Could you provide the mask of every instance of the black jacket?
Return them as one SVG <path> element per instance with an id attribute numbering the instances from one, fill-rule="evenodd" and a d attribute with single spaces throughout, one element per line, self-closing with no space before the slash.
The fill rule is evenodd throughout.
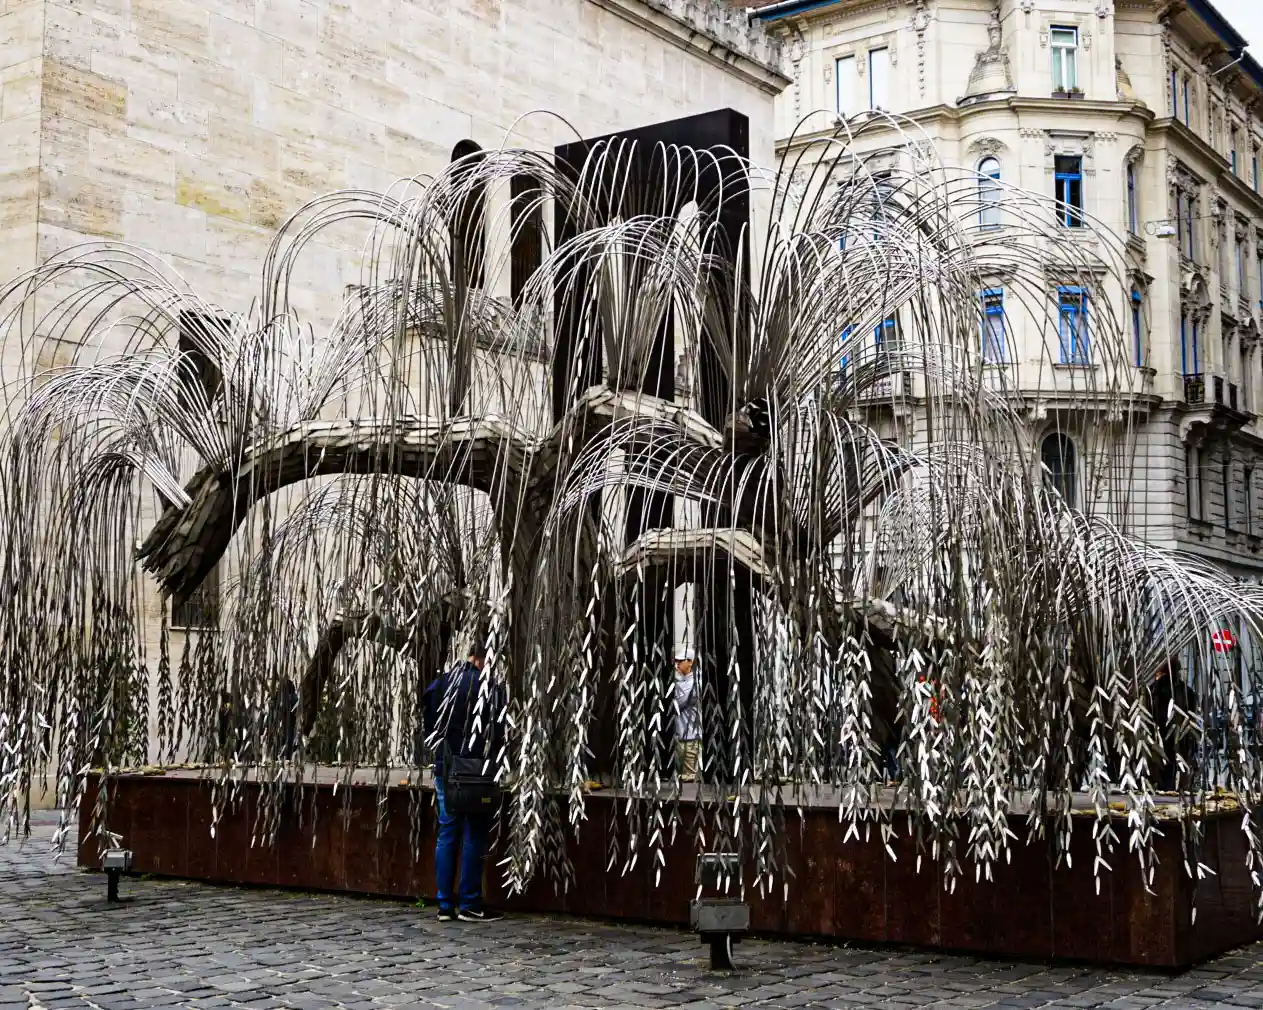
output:
<path id="1" fill-rule="evenodd" d="M 429 686 L 425 693 L 425 726 L 427 739 L 435 750 L 435 775 L 442 776 L 444 745 L 456 756 L 464 757 L 495 758 L 498 754 L 501 738 L 500 712 L 504 704 L 502 691 L 494 686 L 485 706 L 480 731 L 475 735 L 473 726 L 481 685 L 481 671 L 471 662 L 464 660 L 455 664 Z"/>

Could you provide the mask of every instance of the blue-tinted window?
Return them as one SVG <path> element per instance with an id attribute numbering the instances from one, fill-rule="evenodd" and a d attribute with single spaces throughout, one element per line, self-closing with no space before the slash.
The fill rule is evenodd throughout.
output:
<path id="1" fill-rule="evenodd" d="M 1186 377 L 1200 374 L 1199 327 L 1196 320 L 1190 320 L 1187 315 L 1181 315 L 1180 325 L 1181 374 Z"/>
<path id="2" fill-rule="evenodd" d="M 1004 363 L 1007 359 L 1007 344 L 1003 293 L 1003 289 L 985 289 L 981 295 L 983 312 L 982 329 L 982 350 L 984 363 Z"/>
<path id="3" fill-rule="evenodd" d="M 1130 162 L 1127 166 L 1127 203 L 1129 231 L 1133 234 L 1139 233 L 1136 173 L 1135 164 Z"/>
<path id="4" fill-rule="evenodd" d="M 1060 287 L 1058 291 L 1060 355 L 1061 364 L 1087 365 L 1089 361 L 1089 330 L 1087 293 L 1080 287 Z"/>
<path id="5" fill-rule="evenodd" d="M 1077 156 L 1055 156 L 1055 195 L 1058 202 L 1057 212 L 1059 224 L 1065 227 L 1081 227 L 1083 223 L 1083 188 L 1082 159 Z"/>
<path id="6" fill-rule="evenodd" d="M 1139 290 L 1133 289 L 1131 293 L 1131 305 L 1133 338 L 1134 364 L 1138 367 L 1142 367 L 1144 363 L 1143 320 L 1143 301 Z"/>
<path id="7" fill-rule="evenodd" d="M 879 352 L 888 352 L 896 348 L 897 340 L 897 326 L 896 319 L 893 315 L 888 317 L 874 329 L 874 340 L 875 346 Z"/>

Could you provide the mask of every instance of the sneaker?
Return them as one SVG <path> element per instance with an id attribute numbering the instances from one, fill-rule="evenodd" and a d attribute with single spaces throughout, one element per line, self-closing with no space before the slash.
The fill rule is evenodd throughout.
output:
<path id="1" fill-rule="evenodd" d="M 448 922 L 452 921 L 456 918 L 456 914 L 454 910 L 450 908 L 440 908 L 438 914 L 438 921 L 443 922 Z"/>
<path id="2" fill-rule="evenodd" d="M 459 909 L 456 914 L 458 919 L 463 922 L 489 922 L 504 919 L 503 913 L 484 907 L 473 909 Z"/>

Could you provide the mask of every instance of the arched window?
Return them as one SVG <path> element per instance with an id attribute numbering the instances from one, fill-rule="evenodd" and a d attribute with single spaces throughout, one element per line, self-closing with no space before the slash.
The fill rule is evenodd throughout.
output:
<path id="1" fill-rule="evenodd" d="M 1077 504 L 1077 462 L 1075 445 L 1067 434 L 1055 432 L 1045 436 L 1041 445 L 1041 460 L 1047 471 L 1047 479 L 1050 486 L 1058 492 L 1067 504 L 1074 508 Z"/>
<path id="2" fill-rule="evenodd" d="M 978 168 L 979 176 L 980 225 L 985 228 L 994 228 L 1000 226 L 1000 165 L 997 159 L 989 156 L 980 161 Z"/>
<path id="3" fill-rule="evenodd" d="M 451 227 L 452 238 L 451 249 L 453 277 L 459 287 L 480 288 L 484 282 L 486 198 L 486 181 L 466 182 L 467 175 L 473 172 L 484 156 L 478 144 L 471 140 L 461 140 L 453 149 L 452 162 L 461 164 L 459 172 L 461 195 L 455 207 Z"/>

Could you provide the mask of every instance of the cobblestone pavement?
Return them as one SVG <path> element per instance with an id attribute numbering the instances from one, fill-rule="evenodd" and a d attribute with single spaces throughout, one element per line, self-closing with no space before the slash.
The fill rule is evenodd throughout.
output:
<path id="1" fill-rule="evenodd" d="M 69 861 L 55 865 L 48 851 L 52 825 L 46 816 L 27 843 L 0 847 L 0 1009 L 56 1010 L 60 1008 L 229 1007 L 369 1010 L 410 1007 L 687 1007 L 696 1010 L 736 1007 L 1100 1007 L 1263 1007 L 1263 945 L 1257 945 L 1180 975 L 1027 964 L 938 954 L 757 941 L 738 946 L 738 972 L 709 973 L 699 943 L 685 932 L 540 917 L 515 917 L 491 925 L 439 924 L 432 913 L 403 904 L 331 896 L 221 888 L 181 882 L 130 879 L 121 884 L 129 903 L 106 910 L 104 877 L 77 872 Z"/>

